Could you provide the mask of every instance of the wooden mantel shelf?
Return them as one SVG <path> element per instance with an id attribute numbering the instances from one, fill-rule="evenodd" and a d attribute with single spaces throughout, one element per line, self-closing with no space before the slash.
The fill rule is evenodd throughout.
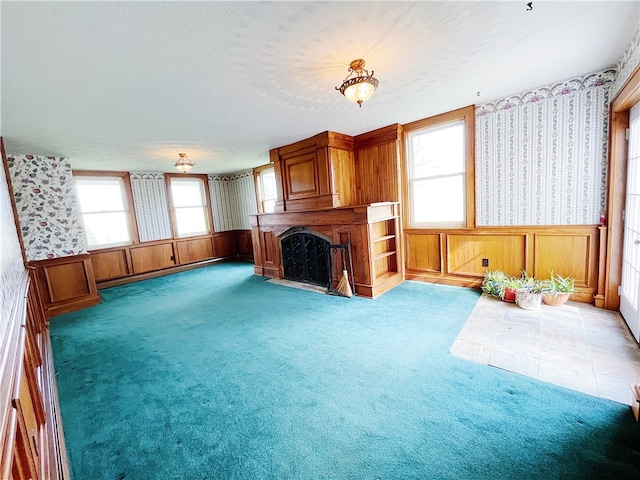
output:
<path id="1" fill-rule="evenodd" d="M 251 221 L 251 225 L 270 226 L 295 226 L 340 225 L 368 224 L 384 220 L 392 219 L 397 217 L 397 210 L 398 202 L 381 202 L 373 204 L 345 207 L 329 208 L 300 212 L 288 212 L 264 214 L 250 215 Z"/>

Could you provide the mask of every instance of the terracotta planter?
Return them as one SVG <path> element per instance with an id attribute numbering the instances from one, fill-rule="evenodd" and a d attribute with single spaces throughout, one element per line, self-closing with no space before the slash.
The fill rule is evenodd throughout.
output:
<path id="1" fill-rule="evenodd" d="M 555 293 L 553 294 L 543 294 L 543 301 L 546 305 L 555 306 L 560 306 L 565 304 L 568 300 L 572 293 Z"/>
<path id="2" fill-rule="evenodd" d="M 503 301 L 511 303 L 515 303 L 516 299 L 516 289 L 514 288 L 505 288 L 504 291 Z"/>

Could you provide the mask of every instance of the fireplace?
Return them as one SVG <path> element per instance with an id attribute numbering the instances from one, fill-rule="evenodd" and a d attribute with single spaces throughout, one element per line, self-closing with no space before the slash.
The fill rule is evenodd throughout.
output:
<path id="1" fill-rule="evenodd" d="M 353 274 L 349 273 L 355 288 L 353 293 L 359 296 L 373 298 L 389 290 L 403 281 L 403 275 L 398 266 L 402 266 L 401 252 L 396 249 L 398 226 L 398 202 L 382 202 L 376 204 L 295 212 L 250 215 L 254 250 L 254 272 L 258 275 L 276 279 L 286 279 L 316 284 L 328 289 L 328 281 L 341 278 L 343 267 L 341 256 L 330 248 L 331 258 L 326 258 L 326 251 L 332 246 L 350 244 Z M 350 267 L 348 256 L 346 266 Z"/>
<path id="2" fill-rule="evenodd" d="M 284 278 L 289 280 L 324 286 L 329 286 L 331 267 L 328 253 L 330 242 L 327 238 L 309 229 L 303 228 L 292 228 L 282 235 L 280 241 L 281 245 L 283 274 Z"/>

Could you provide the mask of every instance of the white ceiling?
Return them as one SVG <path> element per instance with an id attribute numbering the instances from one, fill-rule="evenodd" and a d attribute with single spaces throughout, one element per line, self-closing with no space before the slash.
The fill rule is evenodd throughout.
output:
<path id="1" fill-rule="evenodd" d="M 268 150 L 329 130 L 354 135 L 394 123 L 406 123 L 474 103 L 478 104 L 616 64 L 639 24 L 639 2 L 533 2 L 533 11 L 524 2 L 1 2 L 1 132 L 9 154 L 27 153 L 70 157 L 73 168 L 136 171 L 173 171 L 178 152 L 186 152 L 196 164 L 193 173 L 233 173 L 268 162 Z M 360 108 L 335 91 L 347 74 L 349 61 L 362 57 L 381 83 L 373 97 Z"/>

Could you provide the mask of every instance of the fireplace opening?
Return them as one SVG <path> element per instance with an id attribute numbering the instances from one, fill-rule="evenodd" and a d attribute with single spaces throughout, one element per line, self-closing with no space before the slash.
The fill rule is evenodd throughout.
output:
<path id="1" fill-rule="evenodd" d="M 328 286 L 330 279 L 330 273 L 331 267 L 328 252 L 330 242 L 309 230 L 305 229 L 292 229 L 281 238 L 282 265 L 284 278 L 289 280 L 323 286 Z"/>

